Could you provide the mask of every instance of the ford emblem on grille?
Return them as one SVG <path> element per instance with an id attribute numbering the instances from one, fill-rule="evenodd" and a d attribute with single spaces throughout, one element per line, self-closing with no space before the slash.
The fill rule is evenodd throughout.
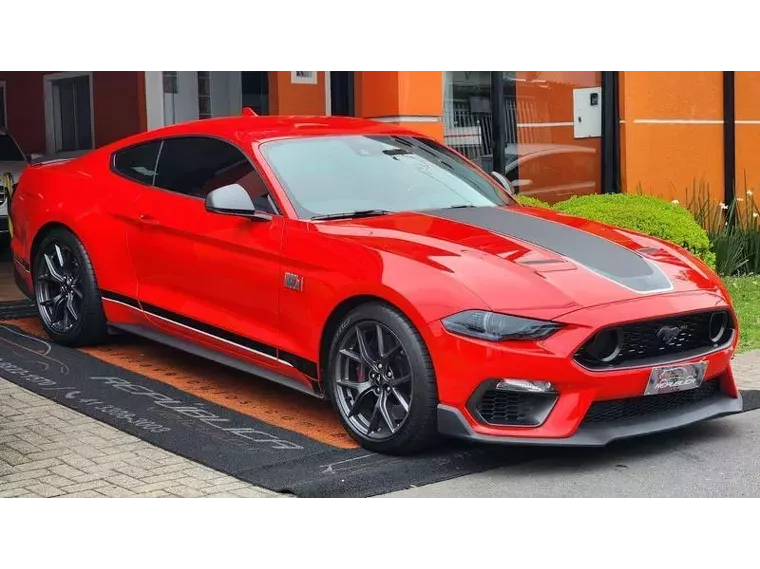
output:
<path id="1" fill-rule="evenodd" d="M 683 326 L 663 326 L 658 330 L 656 334 L 658 338 L 664 345 L 668 346 L 672 344 L 678 337 L 684 328 Z"/>

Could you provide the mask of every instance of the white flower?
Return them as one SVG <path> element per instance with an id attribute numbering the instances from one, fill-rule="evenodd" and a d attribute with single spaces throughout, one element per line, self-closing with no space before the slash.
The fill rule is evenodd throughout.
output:
<path id="1" fill-rule="evenodd" d="M 746 194 L 747 196 L 751 196 L 753 195 L 753 191 L 751 189 L 747 189 L 749 190 L 746 190 Z"/>
<path id="2" fill-rule="evenodd" d="M 720 205 L 721 209 L 725 210 L 729 209 L 727 205 L 724 203 L 722 202 L 718 205 Z"/>
<path id="3" fill-rule="evenodd" d="M 674 199 L 670 202 L 674 204 L 678 204 L 680 203 L 678 199 Z"/>
<path id="4" fill-rule="evenodd" d="M 741 202 L 745 201 L 742 199 L 744 198 L 736 198 L 736 201 Z"/>
<path id="5" fill-rule="evenodd" d="M 760 214 L 759 214 L 756 212 L 753 213 L 753 218 L 758 218 L 760 215 Z"/>

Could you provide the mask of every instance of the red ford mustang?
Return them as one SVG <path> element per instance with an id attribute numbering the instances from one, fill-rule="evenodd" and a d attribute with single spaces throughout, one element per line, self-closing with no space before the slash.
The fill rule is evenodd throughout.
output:
<path id="1" fill-rule="evenodd" d="M 103 341 L 112 328 L 139 334 L 330 400 L 349 433 L 365 448 L 386 453 L 412 453 L 430 445 L 439 433 L 486 442 L 595 446 L 616 439 L 660 431 L 740 411 L 742 402 L 729 365 L 738 337 L 737 322 L 722 282 L 701 262 L 686 251 L 647 236 L 517 204 L 504 180 L 486 173 L 444 145 L 412 131 L 361 119 L 245 116 L 192 122 L 137 135 L 69 161 L 28 167 L 12 199 L 13 253 L 18 285 L 36 301 L 45 330 L 58 343 L 77 347 Z"/>

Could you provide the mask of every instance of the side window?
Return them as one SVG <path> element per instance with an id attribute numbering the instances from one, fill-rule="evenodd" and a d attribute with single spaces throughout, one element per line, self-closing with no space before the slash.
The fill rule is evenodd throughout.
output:
<path id="1" fill-rule="evenodd" d="M 153 141 L 124 149 L 114 154 L 113 161 L 113 166 L 116 171 L 122 175 L 132 180 L 145 184 L 152 185 L 155 174 L 156 165 L 159 149 L 161 145 L 160 141 Z"/>
<path id="2" fill-rule="evenodd" d="M 203 199 L 212 191 L 229 184 L 238 183 L 248 191 L 257 209 L 269 213 L 276 213 L 267 185 L 240 150 L 229 144 L 216 139 L 201 137 L 165 138 L 159 161 L 154 186 L 186 195 Z"/>

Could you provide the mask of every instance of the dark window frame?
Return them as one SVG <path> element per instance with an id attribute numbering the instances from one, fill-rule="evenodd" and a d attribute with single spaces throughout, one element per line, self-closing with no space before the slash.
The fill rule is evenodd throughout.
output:
<path id="1" fill-rule="evenodd" d="M 117 155 L 127 151 L 132 150 L 153 144 L 158 144 L 158 149 L 156 153 L 156 159 L 153 168 L 153 179 L 154 181 L 157 171 L 157 166 L 163 144 L 163 139 L 152 139 L 130 145 L 112 152 L 109 161 L 109 168 L 112 173 L 128 181 L 149 187 L 153 187 L 152 182 L 149 185 L 148 183 L 131 177 L 118 169 L 116 165 Z"/>
<path id="2" fill-rule="evenodd" d="M 274 211 L 266 213 L 276 216 L 283 216 L 282 210 L 272 186 L 263 174 L 256 162 L 238 145 L 223 137 L 206 134 L 178 134 L 154 138 L 136 143 L 113 151 L 109 158 L 109 168 L 112 173 L 128 181 L 163 192 L 167 192 L 173 195 L 190 199 L 204 201 L 204 198 L 182 193 L 155 185 L 155 179 L 158 174 L 158 168 L 163 147 L 165 142 L 171 140 L 193 138 L 209 139 L 224 143 L 238 151 L 248 162 L 268 190 L 269 200 Z M 115 167 L 116 155 L 127 150 L 155 142 L 160 142 L 154 169 L 153 183 L 149 184 L 133 179 L 118 171 Z"/>

